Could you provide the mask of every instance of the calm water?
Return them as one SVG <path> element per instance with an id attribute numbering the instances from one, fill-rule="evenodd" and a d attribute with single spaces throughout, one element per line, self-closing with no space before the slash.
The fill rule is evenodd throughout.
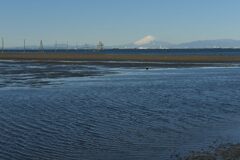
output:
<path id="1" fill-rule="evenodd" d="M 134 159 L 143 160 L 147 159 L 154 160 L 167 160 L 174 159 L 176 154 L 185 154 L 193 150 L 209 149 L 210 146 L 229 142 L 240 143 L 240 67 L 210 68 L 157 68 L 147 71 L 143 69 L 129 68 L 110 68 L 95 66 L 48 64 L 8 62 L 0 62 L 0 159 L 9 160 L 15 159 L 74 160 L 84 159 L 89 160 L 119 160 Z"/>

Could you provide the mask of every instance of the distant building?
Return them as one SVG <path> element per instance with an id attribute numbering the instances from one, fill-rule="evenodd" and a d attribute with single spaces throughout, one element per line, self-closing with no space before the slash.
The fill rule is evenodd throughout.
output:
<path id="1" fill-rule="evenodd" d="M 103 50 L 104 49 L 104 45 L 100 40 L 97 46 L 97 50 Z"/>
<path id="2" fill-rule="evenodd" d="M 88 44 L 84 44 L 82 48 L 83 49 L 91 49 L 91 46 Z"/>

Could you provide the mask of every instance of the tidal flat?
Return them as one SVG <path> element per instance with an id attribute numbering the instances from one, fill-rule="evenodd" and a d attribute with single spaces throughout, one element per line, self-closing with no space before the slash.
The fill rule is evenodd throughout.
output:
<path id="1" fill-rule="evenodd" d="M 240 127 L 240 111 L 239 107 L 240 101 L 239 97 L 240 93 L 240 68 L 238 63 L 208 63 L 204 64 L 192 63 L 185 64 L 177 63 L 168 63 L 116 62 L 81 62 L 65 61 L 61 62 L 23 61 L 0 61 L 0 159 L 43 159 L 76 160 L 80 159 L 93 160 L 97 159 L 104 160 L 112 159 L 123 160 L 127 159 L 174 160 L 184 159 L 188 160 L 209 159 L 239 159 Z"/>

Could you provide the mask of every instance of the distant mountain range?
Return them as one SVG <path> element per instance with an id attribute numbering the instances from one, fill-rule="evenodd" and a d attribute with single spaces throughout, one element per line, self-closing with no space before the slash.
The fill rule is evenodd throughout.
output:
<path id="1" fill-rule="evenodd" d="M 208 40 L 196 41 L 174 45 L 173 48 L 240 48 L 240 40 L 225 39 L 222 39 L 218 40 Z"/>
<path id="2" fill-rule="evenodd" d="M 139 41 L 123 45 L 108 46 L 106 45 L 105 44 L 104 48 L 109 49 L 115 48 L 122 49 L 192 49 L 211 48 L 240 48 L 240 40 L 225 39 L 213 40 L 207 40 L 195 41 L 184 43 L 178 44 L 174 44 L 163 41 L 158 41 L 152 38 L 151 40 L 147 41 Z M 96 45 L 91 44 L 77 45 L 58 44 L 57 47 L 53 45 L 44 45 L 45 50 L 46 49 L 73 49 L 96 49 Z M 39 49 L 39 46 L 35 45 L 31 45 L 33 46 L 28 46 L 25 48 L 30 49 Z M 23 47 L 13 47 L 9 49 L 23 49 Z"/>
<path id="3" fill-rule="evenodd" d="M 116 46 L 114 47 L 119 48 L 128 48 L 147 49 L 174 49 L 181 48 L 185 49 L 190 48 L 196 49 L 197 48 L 240 48 L 240 40 L 224 39 L 221 39 L 217 40 L 209 40 L 195 41 L 184 43 L 178 44 L 174 44 L 162 41 L 157 41 L 155 40 L 145 44 L 139 45 L 138 45 L 134 43 L 124 45 Z"/>

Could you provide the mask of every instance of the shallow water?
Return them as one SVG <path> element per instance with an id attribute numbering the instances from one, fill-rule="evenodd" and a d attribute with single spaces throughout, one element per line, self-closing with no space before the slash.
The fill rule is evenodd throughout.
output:
<path id="1" fill-rule="evenodd" d="M 68 160 L 89 159 L 112 160 L 139 159 L 162 160 L 175 159 L 177 154 L 183 155 L 193 150 L 209 149 L 209 146 L 223 143 L 240 142 L 240 107 L 240 67 L 212 68 L 161 68 L 149 70 L 130 68 L 112 68 L 92 66 L 76 65 L 42 64 L 36 63 L 0 62 L 0 159 L 49 159 Z"/>

